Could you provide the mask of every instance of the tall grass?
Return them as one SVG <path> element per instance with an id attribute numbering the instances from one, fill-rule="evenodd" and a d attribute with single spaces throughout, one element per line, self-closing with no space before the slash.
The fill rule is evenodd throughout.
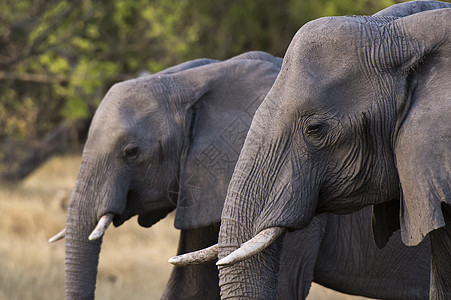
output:
<path id="1" fill-rule="evenodd" d="M 0 186 L 0 299 L 64 299 L 64 241 L 49 244 L 47 239 L 65 227 L 67 202 L 79 168 L 80 156 L 70 157 L 57 157 L 51 160 L 22 183 L 16 186 Z M 110 228 L 106 233 L 100 257 L 96 299 L 158 299 L 169 277 L 171 267 L 166 260 L 175 254 L 179 232 L 172 227 L 173 217 L 171 216 L 149 229 L 140 228 L 134 219 L 119 228 Z"/>
<path id="2" fill-rule="evenodd" d="M 64 157 L 55 157 L 17 186 L 0 186 L 0 299 L 21 300 L 64 299 L 64 240 L 51 244 L 46 241 L 65 226 L 67 204 L 80 164 L 80 156 L 68 156 Z M 159 299 L 170 274 L 171 267 L 166 260 L 176 253 L 178 231 L 173 228 L 173 214 L 148 229 L 141 228 L 133 219 L 118 228 L 111 227 L 105 235 L 100 256 L 99 270 L 96 293 L 96 299 Z M 351 297 L 314 285 L 308 300 L 324 299 L 351 299 Z"/>

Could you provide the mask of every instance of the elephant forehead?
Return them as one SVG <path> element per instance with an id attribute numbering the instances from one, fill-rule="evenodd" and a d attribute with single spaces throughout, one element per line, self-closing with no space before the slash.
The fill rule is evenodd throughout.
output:
<path id="1" fill-rule="evenodd" d="M 89 132 L 88 139 L 86 143 L 85 149 L 88 149 L 92 151 L 105 153 L 113 151 L 116 149 L 116 144 L 122 141 L 126 141 L 127 136 L 130 140 L 132 136 L 126 126 L 122 126 L 116 122 L 102 122 L 104 120 L 94 119 Z"/>
<path id="2" fill-rule="evenodd" d="M 303 26 L 296 34 L 289 46 L 284 61 L 286 66 L 296 67 L 301 68 L 304 73 L 316 81 L 324 79 L 324 75 L 341 77 L 343 72 L 355 64 L 355 60 L 347 59 L 354 56 L 356 51 L 355 34 L 349 20 L 345 18 L 333 17 L 327 17 L 312 21 Z"/>
<path id="3" fill-rule="evenodd" d="M 129 112 L 126 113 L 115 110 L 111 111 L 103 111 L 96 114 L 91 125 L 86 146 L 97 150 L 98 151 L 107 152 L 114 151 L 117 145 L 125 146 L 125 144 L 135 141 L 150 140 L 152 136 L 156 136 L 160 133 L 166 122 L 164 119 L 153 122 L 147 118 Z M 152 122 L 156 125 L 151 126 Z"/>
<path id="4" fill-rule="evenodd" d="M 316 21 L 310 22 L 298 31 L 288 49 L 284 61 L 281 72 L 277 81 L 278 90 L 285 95 L 286 101 L 294 101 L 299 105 L 325 105 L 324 100 L 330 101 L 337 101 L 341 99 L 349 99 L 352 95 L 351 91 L 365 80 L 360 74 L 359 60 L 355 58 L 360 49 L 348 20 L 339 18 L 323 18 Z"/>
<path id="5" fill-rule="evenodd" d="M 164 121 L 167 110 L 167 96 L 164 86 L 156 76 L 149 76 L 147 77 L 130 80 L 115 84 L 110 89 L 100 104 L 95 114 L 93 124 L 95 126 L 102 127 L 106 127 L 110 130 L 119 130 L 134 127 L 139 123 L 145 122 L 147 120 L 157 119 L 158 122 Z"/>
<path id="6" fill-rule="evenodd" d="M 168 114 L 160 112 L 150 111 L 145 112 L 141 111 L 121 111 L 119 112 L 115 111 L 112 113 L 100 115 L 98 118 L 95 117 L 92 122 L 89 134 L 89 138 L 99 144 L 110 145 L 110 146 L 119 142 L 132 142 L 133 140 L 142 141 L 149 141 L 153 139 L 165 140 L 165 138 L 174 130 L 171 125 L 174 121 L 169 120 Z"/>
<path id="7" fill-rule="evenodd" d="M 360 76 L 357 72 L 353 72 L 349 69 L 349 74 L 342 78 L 327 78 L 320 80 L 315 80 L 307 74 L 296 75 L 294 71 L 287 75 L 288 79 L 281 79 L 273 88 L 270 95 L 277 103 L 277 108 L 281 114 L 291 113 L 297 115 L 304 116 L 321 112 L 325 113 L 340 114 L 345 112 L 349 114 L 367 110 L 370 103 L 367 99 L 371 98 L 372 95 L 368 78 Z"/>
<path id="8" fill-rule="evenodd" d="M 162 103 L 160 95 L 164 95 L 164 88 L 160 81 L 154 76 L 147 76 L 149 77 L 139 78 L 118 83 L 112 86 L 100 104 L 99 109 L 104 109 L 108 111 L 108 113 L 112 113 L 116 112 L 122 114 L 126 113 L 129 114 L 137 114 L 148 111 L 157 111 L 161 109 Z"/>
<path id="9" fill-rule="evenodd" d="M 280 77 L 272 89 L 273 95 L 278 95 L 278 101 L 289 110 L 294 108 L 297 112 L 303 115 L 318 111 L 340 115 L 359 115 L 360 113 L 373 110 L 372 104 L 381 97 L 377 89 L 380 83 L 381 78 L 377 73 L 371 74 L 362 71 L 365 67 L 359 65 L 358 59 L 350 57 L 346 58 L 341 58 L 346 61 L 340 62 L 340 57 L 335 57 L 330 60 L 331 64 L 318 62 L 312 63 L 302 63 L 298 65 L 287 65 Z M 313 64 L 320 65 L 315 71 L 322 70 L 313 75 L 311 71 Z M 355 60 L 350 63 L 346 62 L 350 60 Z M 383 77 L 388 81 L 389 77 Z"/>

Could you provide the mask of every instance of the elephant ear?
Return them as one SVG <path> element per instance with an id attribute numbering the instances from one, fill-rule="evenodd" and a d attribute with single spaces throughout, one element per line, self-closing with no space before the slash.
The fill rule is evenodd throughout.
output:
<path id="1" fill-rule="evenodd" d="M 180 167 L 179 192 L 175 222 L 175 227 L 181 229 L 190 229 L 220 222 L 221 213 L 229 181 L 255 111 L 268 92 L 279 72 L 279 67 L 272 62 L 250 59 L 233 59 L 224 62 L 212 64 L 183 72 L 178 74 L 180 80 L 186 82 L 195 89 L 195 97 L 189 100 L 189 107 L 186 111 L 187 119 L 191 119 L 189 133 Z"/>
<path id="2" fill-rule="evenodd" d="M 400 229 L 399 215 L 400 207 L 400 202 L 397 198 L 387 202 L 373 205 L 372 210 L 372 228 L 374 240 L 376 245 L 381 249 L 388 243 L 390 237 L 396 230 Z"/>
<path id="3" fill-rule="evenodd" d="M 379 248 L 383 248 L 385 246 L 393 232 L 400 229 L 399 218 L 400 202 L 397 198 L 388 202 L 377 204 L 373 206 L 372 221 L 373 236 L 376 244 Z M 451 4 L 449 3 L 434 1 L 413 1 L 409 2 L 403 3 L 393 5 L 376 13 L 372 16 L 379 17 L 386 16 L 403 17 L 430 10 L 445 8 L 451 8 Z"/>
<path id="4" fill-rule="evenodd" d="M 280 69 L 282 65 L 283 59 L 278 57 L 272 56 L 271 54 L 261 51 L 249 51 L 236 56 L 229 59 L 229 61 L 232 60 L 238 60 L 236 59 L 242 60 L 244 59 L 257 60 L 270 62 L 274 64 Z"/>
<path id="5" fill-rule="evenodd" d="M 197 67 L 209 64 L 218 62 L 220 61 L 216 60 L 205 58 L 199 58 L 201 59 L 197 59 L 181 63 L 163 70 L 155 74 L 161 75 L 170 74 L 171 74 Z"/>
<path id="6" fill-rule="evenodd" d="M 441 9 L 420 13 L 393 21 L 393 31 L 400 40 L 405 52 L 404 60 L 399 68 L 407 77 L 406 95 L 402 102 L 398 103 L 398 111 L 402 117 L 398 121 L 398 129 L 394 145 L 395 159 L 402 192 L 400 212 L 400 223 L 403 242 L 407 245 L 418 245 L 430 231 L 445 226 L 444 213 L 442 209 L 443 202 L 451 206 L 451 86 L 449 80 L 451 76 L 451 9 Z"/>
<path id="7" fill-rule="evenodd" d="M 198 67 L 210 64 L 220 62 L 217 60 L 210 59 L 204 58 L 192 60 L 167 68 L 155 74 L 156 75 L 169 75 L 173 74 Z M 158 209 L 154 209 L 148 212 L 143 213 L 138 216 L 138 222 L 140 226 L 147 227 L 151 227 L 151 226 L 167 216 L 167 215 L 176 208 L 172 206 Z"/>

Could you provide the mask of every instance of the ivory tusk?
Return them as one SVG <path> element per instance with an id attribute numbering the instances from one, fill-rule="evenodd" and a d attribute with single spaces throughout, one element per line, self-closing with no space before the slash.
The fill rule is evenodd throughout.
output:
<path id="1" fill-rule="evenodd" d="M 66 233 L 66 228 L 65 228 L 58 233 L 49 239 L 48 242 L 53 243 L 51 242 L 55 242 L 64 238 Z"/>
<path id="2" fill-rule="evenodd" d="M 184 266 L 195 265 L 211 261 L 217 259 L 218 255 L 218 243 L 207 248 L 192 252 L 175 256 L 176 257 L 172 257 L 167 261 L 170 263 L 177 266 Z"/>
<path id="3" fill-rule="evenodd" d="M 98 222 L 97 226 L 95 228 L 89 236 L 88 239 L 92 241 L 95 240 L 96 240 L 103 236 L 106 230 L 110 224 L 114 217 L 114 214 L 110 213 L 109 214 L 103 215 Z"/>
<path id="4" fill-rule="evenodd" d="M 260 232 L 250 240 L 242 244 L 241 247 L 231 253 L 217 262 L 216 265 L 220 266 L 229 265 L 239 262 L 251 257 L 256 254 L 262 251 L 278 238 L 287 228 L 281 227 L 270 227 L 265 229 Z"/>

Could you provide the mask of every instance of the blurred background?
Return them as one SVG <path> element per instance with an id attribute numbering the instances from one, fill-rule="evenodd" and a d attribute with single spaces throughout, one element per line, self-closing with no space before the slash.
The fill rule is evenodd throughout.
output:
<path id="1" fill-rule="evenodd" d="M 223 60 L 246 51 L 261 50 L 282 58 L 292 37 L 303 24 L 318 17 L 336 15 L 370 14 L 401 1 L 387 0 L 154 0 L 68 0 L 60 1 L 38 0 L 1 0 L 0 5 L 0 267 L 0 299 L 62 299 L 64 288 L 64 241 L 49 245 L 46 240 L 65 226 L 65 214 L 67 203 L 80 163 L 80 156 L 92 116 L 106 91 L 116 82 L 155 72 L 184 61 L 203 57 Z M 121 227 L 107 232 L 102 248 L 97 293 L 97 299 L 159 299 L 172 267 L 166 262 L 176 251 L 178 232 L 172 227 L 173 218 L 169 217 L 150 229 L 140 228 L 133 219 Z M 326 299 L 329 292 L 331 299 L 348 299 L 343 295 L 338 295 L 315 285 L 309 299 Z"/>

